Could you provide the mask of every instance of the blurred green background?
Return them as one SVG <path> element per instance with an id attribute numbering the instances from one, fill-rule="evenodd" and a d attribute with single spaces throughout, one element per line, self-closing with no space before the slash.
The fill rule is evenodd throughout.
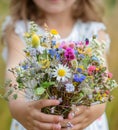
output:
<path id="1" fill-rule="evenodd" d="M 118 47 L 118 2 L 115 0 L 106 0 L 106 5 L 105 3 L 106 11 L 105 21 L 108 31 L 108 32 L 110 36 L 112 41 L 111 43 L 110 52 L 108 55 L 108 60 L 109 70 L 113 73 L 114 77 L 117 81 L 118 82 Z M 107 106 L 106 110 L 109 124 L 110 130 L 118 130 L 118 89 L 116 89 L 112 92 L 114 96 L 114 100 L 110 103 L 107 104 Z M 4 101 L 0 99 L 0 130 L 8 130 L 10 129 L 11 117 L 7 106 L 7 102 Z M 9 4 L 9 0 L 0 0 L 0 28 L 1 30 L 1 25 L 6 15 L 8 15 L 9 11 L 8 9 Z M 4 81 L 5 63 L 2 58 L 1 54 L 3 49 L 3 44 L 0 44 L 0 85 L 3 85 Z M 0 34 L 1 36 L 1 32 Z"/>

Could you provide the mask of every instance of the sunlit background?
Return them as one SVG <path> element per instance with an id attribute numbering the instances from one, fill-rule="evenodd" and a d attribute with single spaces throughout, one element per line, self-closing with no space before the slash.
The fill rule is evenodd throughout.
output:
<path id="1" fill-rule="evenodd" d="M 108 31 L 109 34 L 111 38 L 111 43 L 110 52 L 108 56 L 108 60 L 109 70 L 113 73 L 114 77 L 114 79 L 118 81 L 118 46 L 118 4 L 117 0 L 106 0 L 105 2 L 106 12 L 105 21 Z M 113 90 L 114 100 L 110 103 L 107 104 L 107 108 L 106 110 L 109 124 L 110 130 L 118 130 L 118 89 Z M 4 101 L 0 99 L 0 130 L 8 130 L 10 129 L 11 117 L 7 106 L 7 102 Z M 8 8 L 9 4 L 9 0 L 0 0 L 0 28 L 1 30 L 1 25 L 6 15 L 7 16 L 9 13 Z M 3 47 L 3 44 L 0 44 L 0 86 L 2 86 L 4 82 L 4 81 L 5 63 L 2 58 L 2 55 L 1 55 Z M 1 32 L 0 34 L 1 36 Z"/>

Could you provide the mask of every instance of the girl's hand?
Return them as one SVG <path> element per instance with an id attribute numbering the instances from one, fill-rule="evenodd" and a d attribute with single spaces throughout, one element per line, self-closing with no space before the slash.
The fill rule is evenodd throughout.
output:
<path id="1" fill-rule="evenodd" d="M 76 107 L 76 109 L 69 114 L 68 119 L 65 119 L 62 123 L 62 127 L 64 126 L 65 127 L 68 125 L 72 125 L 72 126 L 71 130 L 82 130 L 89 126 L 90 124 L 102 115 L 105 109 L 105 104 L 101 104 L 103 105 L 97 105 L 89 107 L 83 106 Z M 63 130 L 67 130 L 67 128 L 63 128 L 61 129 Z"/>
<path id="2" fill-rule="evenodd" d="M 45 114 L 41 112 L 41 108 L 43 108 L 47 106 L 52 106 L 60 104 L 58 100 L 40 100 L 38 101 L 26 102 L 24 106 L 24 110 L 21 110 L 21 114 L 19 111 L 19 115 L 17 115 L 16 119 L 28 130 L 60 130 L 61 128 L 61 126 L 59 122 L 60 122 L 64 119 L 60 116 L 52 115 Z"/>

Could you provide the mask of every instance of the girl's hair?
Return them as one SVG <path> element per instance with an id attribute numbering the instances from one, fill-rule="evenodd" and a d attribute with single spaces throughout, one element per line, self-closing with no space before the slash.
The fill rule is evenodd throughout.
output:
<path id="1" fill-rule="evenodd" d="M 76 0 L 76 2 L 73 7 L 73 11 L 72 13 L 74 18 L 77 19 L 79 18 L 80 19 L 84 21 L 97 21 L 101 22 L 102 20 L 103 11 L 103 7 L 102 5 L 104 4 L 100 3 L 104 0 Z M 33 1 L 34 0 L 11 0 L 10 8 L 11 14 L 13 21 L 16 21 L 20 19 L 23 20 L 30 20 L 37 21 L 37 19 L 42 18 L 40 19 L 44 18 L 44 16 L 43 11 L 42 11 L 37 7 Z"/>
<path id="2" fill-rule="evenodd" d="M 38 24 L 44 24 L 45 16 L 42 10 L 37 7 L 33 0 L 11 0 L 10 5 L 10 14 L 12 19 L 12 23 L 8 26 L 6 30 L 4 30 L 3 37 L 2 35 L 3 39 L 8 35 L 9 37 L 9 32 L 13 31 L 14 29 L 15 22 L 18 20 L 24 20 L 26 22 L 28 20 L 35 21 L 36 23 L 38 19 L 39 20 L 41 21 L 38 21 Z M 90 21 L 95 21 L 102 22 L 102 17 L 104 13 L 102 1 L 104 0 L 76 0 L 75 4 L 73 6 L 72 11 L 72 15 L 74 19 L 80 19 L 85 22 Z M 27 29 L 27 26 L 26 27 Z"/>

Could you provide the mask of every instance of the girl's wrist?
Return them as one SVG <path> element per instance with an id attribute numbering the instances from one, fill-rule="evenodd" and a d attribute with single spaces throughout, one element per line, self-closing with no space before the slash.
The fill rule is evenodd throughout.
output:
<path id="1" fill-rule="evenodd" d="M 101 117 L 104 112 L 105 112 L 106 104 L 106 103 L 102 104 L 101 104 L 93 106 L 90 107 L 90 111 L 91 115 L 90 113 L 92 119 L 94 119 L 94 120 L 100 117 L 100 115 Z"/>

